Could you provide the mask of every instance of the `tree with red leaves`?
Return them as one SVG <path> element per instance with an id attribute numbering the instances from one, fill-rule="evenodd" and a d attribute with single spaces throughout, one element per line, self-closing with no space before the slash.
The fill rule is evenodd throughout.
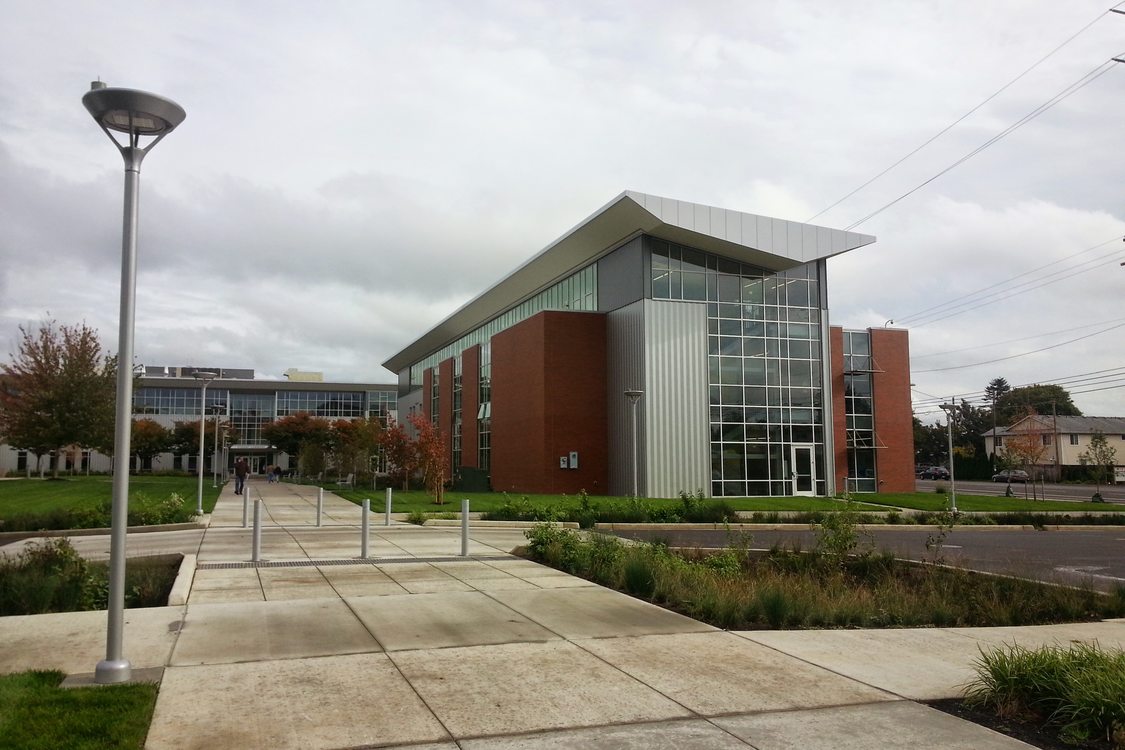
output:
<path id="1" fill-rule="evenodd" d="M 418 467 L 423 473 L 426 489 L 434 498 L 434 503 L 440 505 L 444 503 L 444 486 L 448 472 L 449 461 L 444 438 L 440 430 L 422 414 L 415 413 L 408 417 L 417 434 L 414 441 L 418 462 Z"/>
<path id="2" fill-rule="evenodd" d="M 409 478 L 418 466 L 418 459 L 415 445 L 402 424 L 392 420 L 380 436 L 380 441 L 392 472 L 396 477 L 401 475 L 403 491 L 409 490 Z"/>

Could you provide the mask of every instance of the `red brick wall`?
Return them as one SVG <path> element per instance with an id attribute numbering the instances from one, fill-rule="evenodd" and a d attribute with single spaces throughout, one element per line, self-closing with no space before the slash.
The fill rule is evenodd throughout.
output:
<path id="1" fill-rule="evenodd" d="M 447 450 L 446 457 L 447 466 L 446 479 L 450 478 L 452 467 L 452 423 L 453 401 L 453 359 L 449 358 L 439 363 L 438 367 L 439 373 L 439 417 L 437 426 L 444 439 Z"/>
<path id="2" fill-rule="evenodd" d="M 877 471 L 879 492 L 913 492 L 915 488 L 913 426 L 910 392 L 909 336 L 907 330 L 875 328 L 869 329 L 873 361 L 878 371 L 873 374 L 874 419 L 877 444 Z"/>
<path id="3" fill-rule="evenodd" d="M 831 325 L 830 330 L 831 383 L 834 444 L 834 461 L 836 484 L 836 492 L 843 492 L 846 487 L 846 478 L 848 474 L 846 425 L 845 412 L 845 389 L 843 369 L 844 365 L 843 352 L 843 332 L 841 327 Z"/>
<path id="4" fill-rule="evenodd" d="M 478 424 L 477 415 L 479 403 L 480 345 L 475 345 L 462 352 L 462 455 L 461 466 L 478 468 Z"/>
<path id="5" fill-rule="evenodd" d="M 539 314 L 492 337 L 492 488 L 515 492 L 574 493 L 582 488 L 595 495 L 606 491 L 608 471 L 605 377 L 606 367 L 606 337 L 605 316 L 591 313 L 552 311 Z M 559 458 L 573 451 L 579 452 L 579 469 L 560 469 Z"/>

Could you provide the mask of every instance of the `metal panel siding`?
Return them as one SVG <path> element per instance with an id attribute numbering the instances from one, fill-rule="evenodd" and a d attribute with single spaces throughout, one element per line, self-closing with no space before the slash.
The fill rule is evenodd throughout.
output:
<path id="1" fill-rule="evenodd" d="M 762 245 L 759 249 L 788 256 L 789 251 L 787 222 L 783 219 L 771 219 L 772 229 L 772 243 L 768 246 Z"/>
<path id="2" fill-rule="evenodd" d="M 640 403 L 646 447 L 642 488 L 648 497 L 674 497 L 682 490 L 690 492 L 700 489 L 710 495 L 710 467 L 706 305 L 702 303 L 645 300 L 644 350 L 645 394 Z"/>
<path id="3" fill-rule="evenodd" d="M 609 477 L 608 495 L 629 495 L 632 490 L 633 449 L 631 412 L 624 393 L 631 388 L 645 390 L 644 351 L 644 300 L 607 313 L 607 418 Z M 645 454 L 643 449 L 644 397 L 637 406 L 638 435 L 642 438 L 637 455 L 640 478 L 644 476 Z M 645 492 L 642 480 L 638 492 L 643 496 Z"/>

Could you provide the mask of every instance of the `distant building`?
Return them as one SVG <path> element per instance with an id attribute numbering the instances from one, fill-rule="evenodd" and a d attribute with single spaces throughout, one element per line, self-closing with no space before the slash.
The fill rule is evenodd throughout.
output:
<path id="1" fill-rule="evenodd" d="M 201 382 L 192 376 L 197 371 L 220 373 L 220 377 L 211 381 L 206 391 L 206 405 L 231 422 L 238 436 L 238 443 L 230 445 L 222 460 L 227 469 L 233 465 L 235 455 L 246 455 L 255 473 L 270 465 L 290 466 L 288 455 L 270 446 L 261 436 L 261 426 L 281 416 L 304 412 L 333 420 L 363 417 L 394 418 L 397 410 L 396 386 L 390 384 L 255 380 L 253 369 L 145 366 L 133 398 L 133 417 L 151 419 L 170 429 L 177 422 L 199 422 Z M 36 455 L 0 443 L 0 472 L 34 473 L 38 464 Z M 111 458 L 100 453 L 86 450 L 60 461 L 60 469 L 101 472 L 112 470 Z M 182 455 L 163 454 L 154 458 L 149 469 L 197 471 L 198 450 Z M 206 471 L 211 471 L 212 456 L 206 455 Z"/>
<path id="2" fill-rule="evenodd" d="M 284 377 L 290 381 L 299 382 L 324 382 L 324 376 L 322 372 L 307 372 L 298 370 L 294 368 L 289 368 L 283 372 Z"/>
<path id="3" fill-rule="evenodd" d="M 1125 482 L 1125 418 L 1073 416 L 1029 415 L 1010 426 L 997 428 L 983 433 L 987 455 L 1003 454 L 1006 441 L 1031 434 L 1042 443 L 1043 449 L 1041 460 L 1036 466 L 1050 479 L 1063 479 L 1083 466 L 1081 456 L 1089 450 L 1091 439 L 1096 432 L 1103 433 L 1109 446 L 1116 450 L 1116 473 L 1118 481 Z"/>
<path id="4" fill-rule="evenodd" d="M 445 434 L 454 476 L 488 476 L 494 490 L 629 495 L 664 497 L 700 490 L 709 496 L 831 495 L 846 489 L 863 492 L 914 491 L 913 440 L 907 331 L 894 329 L 847 331 L 829 324 L 826 259 L 871 243 L 875 237 L 626 191 L 384 363 L 398 378 L 399 411 L 423 413 Z"/>

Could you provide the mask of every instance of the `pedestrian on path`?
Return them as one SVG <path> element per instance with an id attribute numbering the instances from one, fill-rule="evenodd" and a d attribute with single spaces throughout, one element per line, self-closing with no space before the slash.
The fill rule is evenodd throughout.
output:
<path id="1" fill-rule="evenodd" d="M 239 457 L 234 466 L 236 482 L 235 483 L 235 494 L 242 494 L 245 485 L 245 481 L 249 471 L 249 467 L 248 463 L 244 457 Z"/>

